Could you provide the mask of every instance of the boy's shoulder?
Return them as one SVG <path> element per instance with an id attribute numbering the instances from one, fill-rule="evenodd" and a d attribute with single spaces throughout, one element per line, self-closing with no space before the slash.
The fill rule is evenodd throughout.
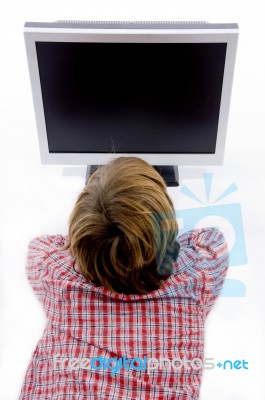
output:
<path id="1" fill-rule="evenodd" d="M 47 251 L 61 248 L 65 246 L 68 237 L 60 234 L 54 235 L 44 234 L 42 235 L 34 238 L 30 240 L 29 244 L 29 248 L 32 249 Z"/>
<path id="2" fill-rule="evenodd" d="M 223 233 L 218 229 L 220 228 L 212 226 L 210 227 L 209 227 L 194 229 L 188 231 L 180 235 L 178 239 L 178 240 L 180 244 L 181 245 L 204 244 L 205 243 L 209 244 L 214 242 L 215 243 L 219 242 L 220 243 L 226 242 Z"/>

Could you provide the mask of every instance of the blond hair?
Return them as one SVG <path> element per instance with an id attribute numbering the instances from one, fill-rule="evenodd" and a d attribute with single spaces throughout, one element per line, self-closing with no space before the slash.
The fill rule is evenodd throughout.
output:
<path id="1" fill-rule="evenodd" d="M 168 195 L 166 186 L 162 178 L 154 168 L 142 159 L 135 157 L 119 157 L 100 167 L 93 173 L 79 196 L 69 221 L 69 228 L 68 243 L 66 247 L 77 260 L 81 274 L 89 280 L 114 292 L 127 294 L 134 293 L 146 293 L 159 288 L 172 272 L 172 264 L 176 256 L 176 248 L 175 243 L 177 232 L 177 224 L 172 201 Z"/>

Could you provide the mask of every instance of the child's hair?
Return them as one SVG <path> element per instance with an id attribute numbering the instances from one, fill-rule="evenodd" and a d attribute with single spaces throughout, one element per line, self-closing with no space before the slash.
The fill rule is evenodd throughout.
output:
<path id="1" fill-rule="evenodd" d="M 100 167 L 92 174 L 78 200 L 70 217 L 68 242 L 66 247 L 77 260 L 81 274 L 87 279 L 116 293 L 133 294 L 143 294 L 159 288 L 164 281 L 171 275 L 173 263 L 177 256 L 179 246 L 176 242 L 177 230 L 177 223 L 172 201 L 168 195 L 166 186 L 161 176 L 152 166 L 143 160 L 136 157 L 119 157 Z"/>

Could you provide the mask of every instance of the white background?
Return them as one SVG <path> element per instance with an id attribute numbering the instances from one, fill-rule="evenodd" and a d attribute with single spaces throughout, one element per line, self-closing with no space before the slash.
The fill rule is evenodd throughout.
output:
<path id="1" fill-rule="evenodd" d="M 242 210 L 248 257 L 247 265 L 230 268 L 229 277 L 242 280 L 247 288 L 246 296 L 241 298 L 220 298 L 209 317 L 206 328 L 206 357 L 214 357 L 215 361 L 227 359 L 246 359 L 249 363 L 249 369 L 225 371 L 217 368 L 205 372 L 201 390 L 201 400 L 265 400 L 265 392 L 263 380 L 265 371 L 264 363 L 265 305 L 264 297 L 265 275 L 264 270 L 265 214 L 264 210 L 265 154 L 265 54 L 264 12 L 263 1 L 227 0 L 195 1 L 145 0 L 45 1 L 1 0 L 0 11 L 0 220 L 0 288 L 0 400 L 13 400 L 18 398 L 23 379 L 31 354 L 45 326 L 45 321 L 42 310 L 26 280 L 24 268 L 28 241 L 33 237 L 45 233 L 66 233 L 68 216 L 84 183 L 85 167 L 41 166 L 23 36 L 23 25 L 25 21 L 54 21 L 59 19 L 118 20 L 202 20 L 210 22 L 238 22 L 240 33 L 225 160 L 223 167 L 187 168 L 180 169 L 183 183 L 188 186 L 200 197 L 204 195 L 202 173 L 214 172 L 213 193 L 220 194 L 234 181 L 239 190 L 225 199 L 224 203 L 240 202 Z M 198 207 L 195 202 L 180 194 L 178 189 L 169 189 L 177 209 Z"/>

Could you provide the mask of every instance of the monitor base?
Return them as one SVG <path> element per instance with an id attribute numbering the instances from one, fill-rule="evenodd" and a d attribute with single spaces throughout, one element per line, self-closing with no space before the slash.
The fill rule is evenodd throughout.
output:
<path id="1" fill-rule="evenodd" d="M 162 177 L 164 180 L 167 186 L 170 187 L 179 186 L 179 179 L 178 166 L 174 165 L 159 165 L 157 166 L 153 166 L 156 170 Z M 98 165 L 89 165 L 87 166 L 86 177 L 86 184 L 89 178 L 98 167 Z"/>
<path id="2" fill-rule="evenodd" d="M 165 182 L 168 187 L 169 187 L 179 186 L 179 177 L 178 166 L 176 165 L 159 165 L 157 166 L 153 166 L 160 175 L 161 175 Z"/>
<path id="3" fill-rule="evenodd" d="M 99 166 L 100 165 L 87 165 L 86 174 L 85 182 L 87 185 L 88 180 L 93 173 L 94 173 Z"/>

